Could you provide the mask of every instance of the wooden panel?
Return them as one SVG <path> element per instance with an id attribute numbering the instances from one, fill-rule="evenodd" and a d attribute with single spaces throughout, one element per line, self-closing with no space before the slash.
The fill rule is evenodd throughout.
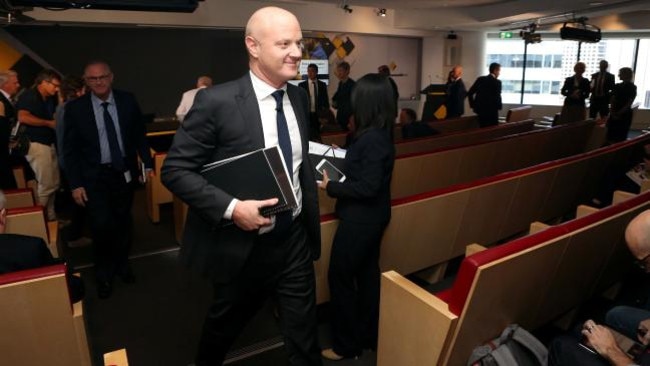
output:
<path id="1" fill-rule="evenodd" d="M 334 220 L 322 223 L 321 224 L 321 255 L 319 260 L 313 263 L 315 267 L 316 289 L 317 303 L 320 304 L 329 301 L 329 296 L 328 273 L 331 251 L 334 236 L 338 227 L 338 220 Z"/>
<path id="2" fill-rule="evenodd" d="M 397 159 L 394 166 L 391 184 L 391 197 L 394 199 L 408 196 L 413 194 L 413 184 L 419 179 L 418 175 L 422 165 L 423 157 L 411 157 L 413 158 Z"/>
<path id="3" fill-rule="evenodd" d="M 555 175 L 551 168 L 546 170 L 523 176 L 518 179 L 518 183 L 513 193 L 513 197 L 511 201 L 506 215 L 507 219 L 503 221 L 500 231 L 499 237 L 504 238 L 526 229 L 531 221 L 539 218 L 542 206 L 545 204 L 545 197 L 547 197 L 552 186 L 551 183 Z"/>
<path id="4" fill-rule="evenodd" d="M 414 190 L 409 194 L 416 194 L 448 186 L 459 183 L 460 161 L 462 157 L 462 151 L 456 150 L 449 150 L 447 151 L 439 152 L 427 157 L 422 163 L 417 179 L 413 183 Z M 392 178 L 395 179 L 395 173 Z"/>
<path id="5" fill-rule="evenodd" d="M 455 240 L 461 227 L 460 225 L 462 216 L 470 195 L 468 191 L 465 191 L 428 200 L 415 202 L 395 207 L 393 213 L 390 224 L 384 234 L 381 246 L 380 267 L 383 271 L 390 270 L 395 270 L 401 273 L 408 274 L 445 261 L 451 258 Z"/>
<path id="6" fill-rule="evenodd" d="M 494 174 L 494 170 L 491 166 L 494 159 L 496 159 L 496 148 L 490 144 L 491 145 L 483 145 L 467 147 L 462 149 L 462 157 L 459 166 L 459 171 L 457 179 L 457 182 L 466 182 L 483 177 L 489 176 Z"/>
<path id="7" fill-rule="evenodd" d="M 579 205 L 576 210 L 576 218 L 580 218 L 589 215 L 598 211 L 598 209 L 590 206 L 584 205 Z"/>
<path id="8" fill-rule="evenodd" d="M 166 153 L 157 153 L 152 150 L 154 164 L 154 176 L 152 177 L 146 182 L 145 187 L 147 192 L 146 196 L 147 212 L 150 219 L 153 223 L 158 223 L 160 220 L 160 210 L 159 205 L 172 202 L 172 193 L 161 183 L 161 172 L 162 166 L 166 157 Z"/>
<path id="9" fill-rule="evenodd" d="M 87 336 L 86 329 L 86 324 L 85 319 L 83 313 L 83 301 L 79 301 L 73 304 L 73 324 L 75 331 L 77 344 L 77 348 L 80 356 L 81 361 L 80 366 L 90 366 L 92 365 Z"/>
<path id="10" fill-rule="evenodd" d="M 182 239 L 185 223 L 187 216 L 188 209 L 188 205 L 181 201 L 178 197 L 174 196 L 173 199 L 174 226 L 175 230 L 175 237 L 178 244 L 182 244 Z"/>
<path id="11" fill-rule="evenodd" d="M 517 182 L 516 178 L 510 180 L 471 189 L 470 197 L 464 211 L 458 236 L 452 252 L 452 256 L 463 254 L 466 245 L 476 242 L 488 246 L 500 239 L 499 233 L 504 221 L 511 219 L 507 215 L 508 208 L 510 204 Z"/>
<path id="12" fill-rule="evenodd" d="M 542 245 L 518 254 L 488 264 L 479 268 L 473 286 L 462 314 L 459 319 L 451 345 L 451 350 L 444 364 L 449 365 L 465 365 L 473 348 L 499 335 L 506 326 L 513 323 L 529 328 L 544 297 L 549 295 L 547 290 L 548 284 L 566 246 L 569 239 L 556 241 L 551 245 Z"/>
<path id="13" fill-rule="evenodd" d="M 382 274 L 378 349 L 377 360 L 377 366 L 411 366 L 436 365 L 445 347 L 448 338 L 457 320 L 456 316 L 448 311 L 447 304 L 417 286 L 393 271 Z"/>
<path id="14" fill-rule="evenodd" d="M 588 160 L 580 160 L 560 167 L 556 169 L 557 173 L 553 181 L 551 189 L 546 199 L 546 203 L 541 211 L 539 219 L 543 221 L 556 217 L 560 213 L 567 212 L 578 204 L 577 198 L 581 189 L 581 184 L 589 166 Z"/>
<path id="15" fill-rule="evenodd" d="M 128 360 L 127 353 L 125 349 L 122 349 L 104 354 L 104 366 L 129 366 Z"/>
<path id="16" fill-rule="evenodd" d="M 0 351 L 3 365 L 39 365 L 58 366 L 85 365 L 79 353 L 76 333 L 69 301 L 66 281 L 64 274 L 0 286 L 0 313 L 12 315 L 0 317 Z"/>
<path id="17" fill-rule="evenodd" d="M 10 192 L 12 193 L 5 192 L 5 196 L 6 200 L 5 208 L 12 208 L 31 207 L 35 205 L 33 193 L 31 190 L 20 190 L 22 191 Z"/>
<path id="18" fill-rule="evenodd" d="M 6 221 L 6 233 L 19 234 L 33 236 L 41 238 L 49 245 L 50 242 L 44 214 L 41 210 L 36 212 L 32 212 L 16 214 L 8 214 Z"/>
<path id="19" fill-rule="evenodd" d="M 327 195 L 327 194 L 324 190 L 318 189 L 319 214 L 322 215 L 330 214 L 335 212 L 336 199 Z"/>

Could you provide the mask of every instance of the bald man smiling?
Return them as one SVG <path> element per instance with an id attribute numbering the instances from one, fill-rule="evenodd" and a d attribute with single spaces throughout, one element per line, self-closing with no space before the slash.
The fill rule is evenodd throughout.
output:
<path id="1" fill-rule="evenodd" d="M 210 277 L 214 290 L 214 298 L 205 320 L 196 358 L 196 365 L 220 365 L 236 337 L 269 297 L 277 299 L 282 330 L 291 365 L 321 365 L 320 352 L 318 348 L 314 268 L 312 261 L 320 257 L 320 229 L 316 185 L 312 166 L 308 158 L 308 101 L 306 91 L 286 83 L 297 75 L 302 53 L 302 32 L 297 18 L 286 10 L 275 7 L 265 7 L 255 12 L 246 25 L 245 45 L 249 55 L 249 72 L 240 79 L 206 89 L 198 94 L 192 109 L 177 133 L 162 170 L 162 180 L 169 189 L 190 206 L 181 251 L 182 260 Z M 262 200 L 242 200 L 208 183 L 199 173 L 204 164 L 275 145 L 280 146 L 299 203 L 296 209 L 270 217 L 261 216 L 258 209 L 278 203 L 275 197 Z"/>

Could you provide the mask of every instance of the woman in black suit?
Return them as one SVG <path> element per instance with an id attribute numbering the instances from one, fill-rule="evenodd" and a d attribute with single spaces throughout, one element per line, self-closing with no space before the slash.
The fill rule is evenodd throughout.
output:
<path id="1" fill-rule="evenodd" d="M 582 62 L 577 62 L 574 67 L 574 76 L 566 78 L 560 94 L 566 96 L 560 118 L 560 123 L 567 123 L 581 121 L 586 119 L 586 114 L 585 99 L 589 98 L 590 90 L 590 81 L 582 76 L 586 70 L 586 65 Z"/>
<path id="2" fill-rule="evenodd" d="M 376 74 L 369 74 L 358 80 L 352 96 L 353 115 L 356 128 L 352 142 L 346 154 L 344 173 L 347 179 L 343 182 L 330 181 L 326 174 L 319 186 L 330 196 L 337 198 L 336 212 L 340 221 L 332 246 L 328 278 L 331 297 L 330 306 L 331 312 L 332 348 L 322 351 L 323 357 L 333 360 L 358 356 L 364 348 L 376 349 L 379 308 L 380 271 L 378 266 L 380 241 L 391 216 L 390 197 L 390 184 L 394 164 L 395 152 L 391 133 L 394 125 L 395 107 L 393 91 L 387 77 Z"/>
<path id="3" fill-rule="evenodd" d="M 632 106 L 637 94 L 637 88 L 632 81 L 633 77 L 633 72 L 631 68 L 625 67 L 619 70 L 619 77 L 622 82 L 615 85 L 612 90 L 611 107 L 611 112 L 607 122 L 607 141 L 610 143 L 625 141 L 629 132 L 633 115 Z"/>

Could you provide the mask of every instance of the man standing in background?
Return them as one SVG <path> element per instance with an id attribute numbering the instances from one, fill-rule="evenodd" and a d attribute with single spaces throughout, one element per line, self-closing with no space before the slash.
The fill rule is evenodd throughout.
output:
<path id="1" fill-rule="evenodd" d="M 17 188 L 11 165 L 9 153 L 9 140 L 12 128 L 15 122 L 16 112 L 11 99 L 18 91 L 20 87 L 16 71 L 8 70 L 10 71 L 0 71 L 0 189 L 13 189 Z"/>
<path id="2" fill-rule="evenodd" d="M 145 129 L 138 103 L 131 93 L 112 89 L 113 74 L 108 64 L 101 61 L 93 61 L 86 66 L 83 77 L 90 92 L 66 104 L 64 116 L 63 154 L 65 162 L 65 169 L 74 201 L 79 205 L 86 207 L 89 217 L 94 248 L 95 271 L 99 298 L 108 298 L 112 291 L 112 282 L 115 276 L 120 276 L 125 283 L 133 283 L 135 278 L 128 261 L 131 244 L 132 221 L 131 210 L 135 181 L 144 181 L 137 159 L 138 155 L 145 165 L 147 174 L 151 174 L 153 165 L 145 135 Z"/>
<path id="3" fill-rule="evenodd" d="M 320 141 L 320 126 L 319 115 L 324 111 L 329 110 L 329 99 L 327 91 L 327 85 L 318 79 L 318 66 L 312 63 L 308 65 L 307 70 L 308 79 L 298 85 L 307 91 L 309 98 L 309 115 L 310 119 L 309 138 L 312 141 Z"/>
<path id="4" fill-rule="evenodd" d="M 464 83 L 461 78 L 463 70 L 462 66 L 457 65 L 450 71 L 446 87 L 447 87 L 447 100 L 446 102 L 447 112 L 446 119 L 461 117 L 464 113 L 464 105 L 467 92 Z"/>
<path id="5" fill-rule="evenodd" d="M 480 127 L 486 127 L 493 126 L 498 124 L 499 110 L 502 110 L 501 87 L 501 82 L 498 78 L 500 73 L 501 64 L 493 63 L 489 67 L 489 75 L 478 77 L 467 94 L 469 105 L 477 115 Z"/>
<path id="6" fill-rule="evenodd" d="M 195 97 L 199 90 L 212 86 L 213 82 L 209 76 L 200 76 L 197 81 L 196 88 L 187 91 L 183 93 L 181 101 L 176 111 L 176 115 L 180 123 L 184 121 L 185 116 L 191 108 L 193 104 Z"/>
<path id="7" fill-rule="evenodd" d="M 24 92 L 20 97 L 16 105 L 18 122 L 27 126 L 25 132 L 30 141 L 29 149 L 26 158 L 34 173 L 37 181 L 37 202 L 46 208 L 47 220 L 52 221 L 56 220 L 54 201 L 56 192 L 59 187 L 59 168 L 55 146 L 55 124 L 54 115 L 58 101 L 57 94 L 61 84 L 61 76 L 54 70 L 47 69 L 38 73 L 34 83 L 34 87 Z"/>
<path id="8" fill-rule="evenodd" d="M 615 76 L 607 71 L 608 67 L 608 62 L 605 60 L 601 60 L 599 64 L 599 69 L 600 71 L 591 75 L 591 93 L 589 113 L 589 118 L 594 119 L 599 113 L 601 118 L 604 118 L 608 116 L 610 112 L 609 104 L 612 90 L 615 84 Z"/>
<path id="9" fill-rule="evenodd" d="M 351 99 L 351 95 L 355 85 L 355 81 L 349 78 L 350 68 L 350 64 L 344 61 L 336 66 L 336 76 L 340 81 L 337 90 L 332 98 L 332 103 L 334 108 L 337 109 L 336 119 L 342 130 L 347 131 L 350 118 L 352 114 Z"/>

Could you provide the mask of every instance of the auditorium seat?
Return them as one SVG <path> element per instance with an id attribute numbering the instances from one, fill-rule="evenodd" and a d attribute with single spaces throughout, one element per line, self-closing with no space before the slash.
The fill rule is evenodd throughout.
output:
<path id="1" fill-rule="evenodd" d="M 43 206 L 29 206 L 31 207 L 11 208 L 7 210 L 6 225 L 6 233 L 27 235 L 42 238 L 47 244 L 50 251 L 55 258 L 59 257 L 58 225 L 56 221 L 47 222 L 44 211 Z"/>
<path id="2" fill-rule="evenodd" d="M 570 213 L 581 203 L 593 197 L 598 188 L 594 183 L 600 181 L 608 166 L 627 160 L 646 144 L 650 143 L 650 135 L 645 135 L 620 143 L 589 152 L 519 170 L 447 187 L 392 201 L 391 220 L 384 234 L 381 245 L 380 266 L 382 270 L 394 270 L 403 274 L 409 274 L 435 266 L 443 268 L 449 260 L 463 254 L 467 245 L 477 243 L 488 246 L 528 230 L 530 223 L 536 221 L 545 222 Z M 317 284 L 317 302 L 322 303 L 328 300 L 327 278 L 326 274 L 333 236 L 337 224 L 335 215 L 323 215 L 321 219 L 321 259 L 316 262 Z"/>
<path id="3" fill-rule="evenodd" d="M 620 202 L 601 210 L 589 210 L 573 220 L 554 226 L 542 228 L 527 236 L 467 256 L 463 261 L 452 287 L 436 294 L 426 292 L 393 270 L 382 274 L 382 286 L 378 357 L 378 366 L 397 365 L 465 365 L 473 348 L 498 336 L 507 324 L 516 323 L 530 330 L 558 319 L 585 302 L 592 296 L 605 290 L 618 280 L 633 261 L 626 248 L 623 232 L 627 224 L 634 216 L 650 207 L 650 191 L 636 196 L 624 195 Z"/>
<path id="4" fill-rule="evenodd" d="M 55 265 L 29 270 L 21 271 L 0 275 L 0 311 L 3 315 L 0 319 L 0 354 L 4 365 L 90 366 L 91 362 L 85 326 L 82 302 L 71 304 L 67 286 L 65 265 Z"/>
<path id="5" fill-rule="evenodd" d="M 160 222 L 160 205 L 172 202 L 172 195 L 161 182 L 161 169 L 174 136 L 180 124 L 175 120 L 151 123 L 146 125 L 147 131 L 146 135 L 148 143 L 150 147 L 150 152 L 153 158 L 154 170 L 154 176 L 149 178 L 145 184 L 147 213 L 150 220 L 154 223 Z"/>
<path id="6" fill-rule="evenodd" d="M 121 349 L 104 354 L 104 366 L 129 366 L 128 359 L 126 349 Z"/>
<path id="7" fill-rule="evenodd" d="M 4 190 L 3 193 L 6 199 L 6 203 L 5 208 L 13 208 L 30 207 L 35 205 L 34 194 L 31 189 L 24 188 L 22 189 L 18 189 Z"/>

